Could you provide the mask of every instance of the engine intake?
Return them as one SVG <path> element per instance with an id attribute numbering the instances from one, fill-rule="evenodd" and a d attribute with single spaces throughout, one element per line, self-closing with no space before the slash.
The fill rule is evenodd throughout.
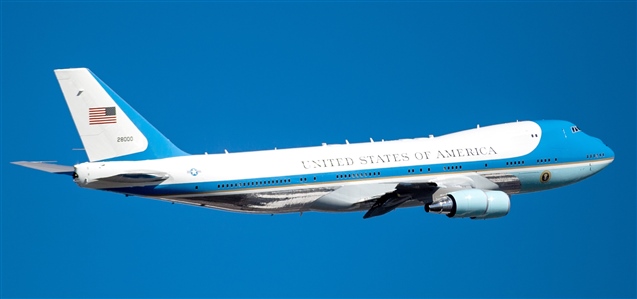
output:
<path id="1" fill-rule="evenodd" d="M 477 189 L 467 189 L 448 193 L 441 200 L 425 206 L 426 212 L 446 215 L 451 218 L 464 218 L 468 217 L 472 219 L 485 219 L 502 217 L 508 214 L 510 207 L 510 200 L 508 195 L 501 191 L 488 191 Z"/>

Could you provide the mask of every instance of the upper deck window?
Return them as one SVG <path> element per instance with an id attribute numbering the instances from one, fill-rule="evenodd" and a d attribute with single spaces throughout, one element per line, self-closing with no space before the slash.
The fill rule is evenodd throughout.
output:
<path id="1" fill-rule="evenodd" d="M 571 129 L 572 132 L 575 133 L 582 131 L 576 126 L 572 126 Z"/>

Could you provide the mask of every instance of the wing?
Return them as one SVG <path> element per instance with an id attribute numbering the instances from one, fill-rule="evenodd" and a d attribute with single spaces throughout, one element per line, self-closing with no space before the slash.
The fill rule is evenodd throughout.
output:
<path id="1" fill-rule="evenodd" d="M 371 200 L 374 202 L 372 206 L 363 217 L 364 219 L 382 215 L 392 211 L 409 200 L 421 201 L 424 203 L 431 199 L 435 193 L 446 193 L 446 191 L 469 189 L 495 190 L 499 189 L 499 185 L 488 179 L 476 173 L 470 174 L 446 176 L 435 178 L 429 181 L 400 183 L 396 185 L 395 190 L 384 194 L 376 199 Z"/>

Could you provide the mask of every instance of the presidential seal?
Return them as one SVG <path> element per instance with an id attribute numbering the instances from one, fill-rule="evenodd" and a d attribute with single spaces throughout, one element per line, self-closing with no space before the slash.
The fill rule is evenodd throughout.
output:
<path id="1" fill-rule="evenodd" d="M 543 183 L 547 183 L 551 178 L 551 172 L 547 170 L 543 172 L 542 173 L 540 176 L 540 182 Z"/>

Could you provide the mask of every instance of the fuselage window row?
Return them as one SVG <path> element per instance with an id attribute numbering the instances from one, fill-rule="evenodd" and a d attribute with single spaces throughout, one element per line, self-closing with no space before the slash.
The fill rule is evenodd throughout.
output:
<path id="1" fill-rule="evenodd" d="M 551 162 L 551 159 L 549 158 L 545 158 L 543 159 L 539 159 L 535 161 L 538 163 L 547 163 Z M 557 162 L 557 158 L 554 158 L 554 161 Z"/>
<path id="2" fill-rule="evenodd" d="M 270 185 L 286 183 L 290 183 L 292 179 L 282 179 L 280 180 L 256 181 L 238 183 L 224 184 L 219 184 L 218 183 L 217 188 L 221 189 L 222 188 L 234 188 L 251 186 Z"/>
<path id="3" fill-rule="evenodd" d="M 369 177 L 378 176 L 382 173 L 378 172 L 366 172 L 364 173 L 344 174 L 336 175 L 336 178 L 339 179 L 345 179 L 356 178 Z"/>
<path id="4" fill-rule="evenodd" d="M 408 169 L 408 173 L 415 173 L 416 171 L 416 169 Z M 418 170 L 421 174 L 423 172 L 423 168 L 419 168 Z M 427 172 L 430 172 L 431 170 L 431 168 L 427 168 Z"/>
<path id="5" fill-rule="evenodd" d="M 443 170 L 447 171 L 445 170 L 457 170 L 462 169 L 462 166 L 457 165 L 455 166 L 445 166 L 444 165 Z"/>

